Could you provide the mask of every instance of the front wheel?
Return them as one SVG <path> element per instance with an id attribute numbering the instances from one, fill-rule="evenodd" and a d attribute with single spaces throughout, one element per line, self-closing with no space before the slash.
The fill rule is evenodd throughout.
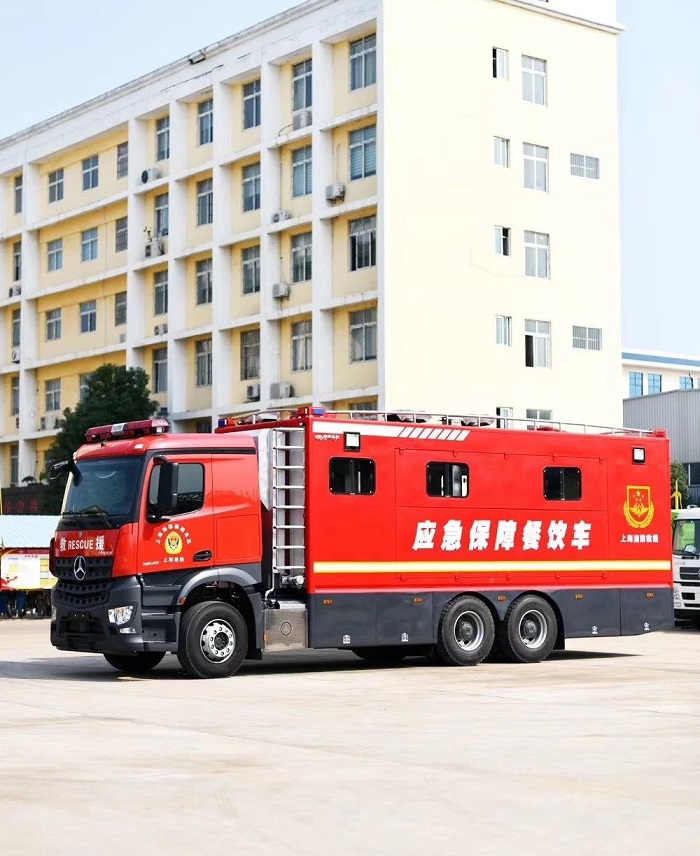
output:
<path id="1" fill-rule="evenodd" d="M 191 607 L 182 618 L 177 656 L 185 672 L 192 677 L 207 678 L 231 677 L 238 670 L 246 655 L 248 644 L 248 635 L 246 623 L 239 611 L 227 603 L 217 601 L 199 603 Z"/>
<path id="2" fill-rule="evenodd" d="M 106 661 L 114 668 L 128 674 L 142 674 L 151 671 L 161 662 L 165 655 L 164 653 L 156 652 L 144 652 L 131 655 L 127 654 L 104 654 Z"/>
<path id="3" fill-rule="evenodd" d="M 524 595 L 513 602 L 498 629 L 498 644 L 505 658 L 511 661 L 528 663 L 539 662 L 547 658 L 554 648 L 558 633 L 557 619 L 553 609 L 547 601 L 536 595 Z"/>
<path id="4" fill-rule="evenodd" d="M 435 649 L 436 658 L 446 665 L 465 666 L 477 665 L 487 657 L 493 646 L 495 634 L 495 627 L 493 617 L 489 608 L 483 601 L 473 596 L 461 596 L 446 605 L 441 616 L 438 631 L 438 643 Z"/>

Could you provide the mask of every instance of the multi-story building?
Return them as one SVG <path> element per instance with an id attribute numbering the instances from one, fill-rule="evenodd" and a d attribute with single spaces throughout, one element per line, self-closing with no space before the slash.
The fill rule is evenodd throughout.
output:
<path id="1" fill-rule="evenodd" d="M 86 376 L 104 361 L 143 367 L 177 430 L 208 430 L 216 417 L 262 407 L 316 402 L 340 408 L 410 408 L 603 423 L 621 422 L 620 390 L 605 380 L 620 373 L 616 0 L 311 0 L 289 11 L 0 142 L 0 415 L 0 484 L 40 474 L 61 410 L 78 402 Z"/>
<path id="2" fill-rule="evenodd" d="M 700 388 L 700 356 L 633 349 L 625 349 L 622 354 L 623 383 L 623 398 L 633 398 L 676 390 L 688 390 Z"/>

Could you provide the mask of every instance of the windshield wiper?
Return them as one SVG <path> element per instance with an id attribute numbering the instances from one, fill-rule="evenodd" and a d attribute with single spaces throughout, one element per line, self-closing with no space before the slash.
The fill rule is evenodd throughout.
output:
<path id="1" fill-rule="evenodd" d="M 80 519 L 80 515 L 73 511 L 64 511 L 61 516 L 64 517 L 69 516 L 73 517 L 77 524 L 80 524 L 81 520 Z"/>
<path id="2" fill-rule="evenodd" d="M 85 508 L 77 512 L 73 511 L 68 513 L 72 514 L 75 518 L 79 520 L 85 517 L 96 516 L 103 520 L 108 528 L 114 528 L 108 514 L 96 504 Z"/>

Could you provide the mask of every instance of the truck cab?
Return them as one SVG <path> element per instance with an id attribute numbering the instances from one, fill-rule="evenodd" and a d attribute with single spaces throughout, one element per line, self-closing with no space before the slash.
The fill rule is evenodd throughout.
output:
<path id="1" fill-rule="evenodd" d="M 679 510 L 673 524 L 673 572 L 674 594 L 674 616 L 678 619 L 691 620 L 700 627 L 700 508 L 693 507 Z"/>

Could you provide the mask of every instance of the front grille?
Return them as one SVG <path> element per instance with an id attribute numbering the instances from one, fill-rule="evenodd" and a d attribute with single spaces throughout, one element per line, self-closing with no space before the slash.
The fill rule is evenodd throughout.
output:
<path id="1" fill-rule="evenodd" d="M 700 581 L 700 569 L 696 569 L 694 568 L 690 569 L 684 568 L 680 568 L 680 579 L 683 581 Z"/>
<path id="2" fill-rule="evenodd" d="M 81 609 L 102 605 L 107 602 L 111 583 L 113 561 L 112 557 L 102 558 L 89 557 L 85 559 L 85 577 L 81 580 L 76 579 L 74 571 L 74 559 L 56 559 L 55 574 L 58 580 L 55 588 L 55 601 L 57 605 Z"/>

